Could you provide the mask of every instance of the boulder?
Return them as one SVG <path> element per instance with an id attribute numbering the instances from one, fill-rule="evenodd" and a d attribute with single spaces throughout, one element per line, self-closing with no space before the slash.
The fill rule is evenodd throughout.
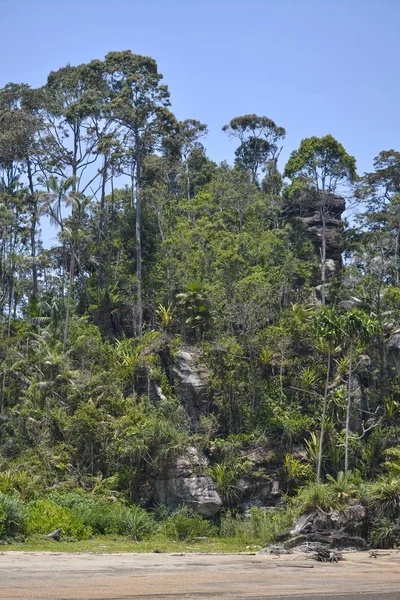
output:
<path id="1" fill-rule="evenodd" d="M 177 457 L 167 466 L 165 470 L 152 480 L 152 485 L 154 492 L 156 501 L 174 506 L 185 504 L 194 509 L 200 515 L 207 518 L 212 516 L 218 512 L 222 506 L 222 502 L 211 478 L 203 474 L 202 470 L 205 463 L 204 459 L 200 456 L 196 448 L 188 447 L 181 456 Z"/>
<path id="2" fill-rule="evenodd" d="M 368 524 L 366 508 L 359 504 L 355 504 L 348 507 L 343 511 L 332 510 L 328 512 L 317 510 L 301 516 L 296 520 L 290 533 L 291 537 L 285 542 L 284 546 L 288 548 L 294 548 L 305 544 L 314 543 L 322 544 L 334 548 L 353 548 L 364 549 L 368 546 L 363 536 L 366 536 Z"/>

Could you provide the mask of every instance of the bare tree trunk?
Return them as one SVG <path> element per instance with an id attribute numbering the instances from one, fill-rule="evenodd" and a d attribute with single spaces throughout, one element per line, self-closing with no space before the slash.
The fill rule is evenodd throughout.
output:
<path id="1" fill-rule="evenodd" d="M 135 225 L 136 239 L 136 266 L 137 288 L 136 317 L 136 335 L 141 337 L 142 333 L 142 258 L 141 235 L 141 198 L 140 194 L 141 172 L 141 165 L 139 156 L 137 156 L 136 163 L 135 201 L 136 213 L 136 221 Z"/>
<path id="2" fill-rule="evenodd" d="M 104 213 L 105 209 L 105 196 L 106 190 L 107 168 L 108 165 L 107 160 L 107 156 L 105 156 L 104 159 L 102 178 L 101 194 L 100 207 L 99 224 L 98 237 L 98 265 L 99 263 L 98 272 L 98 290 L 103 289 L 104 283 L 103 279 L 104 269 L 104 265 L 102 249 L 103 242 L 104 236 L 104 229 L 105 217 Z"/>
<path id="3" fill-rule="evenodd" d="M 353 349 L 353 345 L 351 342 L 350 347 L 349 367 L 348 378 L 348 395 L 347 402 L 346 419 L 345 442 L 345 473 L 348 473 L 349 469 L 349 444 L 350 422 L 351 400 L 352 371 Z"/>
<path id="4" fill-rule="evenodd" d="M 74 248 L 72 243 L 71 250 L 70 268 L 69 281 L 69 286 L 67 295 L 66 306 L 66 314 L 64 331 L 63 342 L 63 351 L 65 351 L 66 346 L 68 338 L 68 334 L 70 317 L 70 307 L 72 295 L 72 289 L 74 277 L 75 261 L 75 253 Z"/>
<path id="5" fill-rule="evenodd" d="M 321 302 L 323 306 L 326 304 L 326 218 L 325 197 L 324 199 L 325 194 L 323 194 L 323 204 L 321 208 L 322 226 L 321 254 Z"/>
<path id="6" fill-rule="evenodd" d="M 27 160 L 27 173 L 28 177 L 29 189 L 32 200 L 32 211 L 30 233 L 31 250 L 32 264 L 32 294 L 35 299 L 38 297 L 38 277 L 36 261 L 36 230 L 38 219 L 37 213 L 38 211 L 38 205 L 35 193 L 32 173 L 31 166 L 29 158 Z"/>
<path id="7" fill-rule="evenodd" d="M 188 158 L 186 158 L 185 169 L 186 176 L 187 194 L 187 198 L 189 202 L 191 198 L 190 193 L 190 176 L 189 171 Z"/>
<path id="8" fill-rule="evenodd" d="M 330 348 L 328 351 L 327 368 L 323 401 L 323 406 L 321 426 L 319 445 L 318 451 L 317 470 L 317 482 L 320 482 L 322 461 L 325 423 L 327 404 L 328 393 L 329 381 L 331 362 L 331 353 Z"/>

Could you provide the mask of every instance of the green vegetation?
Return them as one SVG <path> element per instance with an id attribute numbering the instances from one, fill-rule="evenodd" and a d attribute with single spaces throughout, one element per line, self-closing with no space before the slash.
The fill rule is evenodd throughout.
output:
<path id="1" fill-rule="evenodd" d="M 375 159 L 373 172 L 358 176 L 355 160 L 332 135 L 306 138 L 292 154 L 281 174 L 278 161 L 286 131 L 269 117 L 252 114 L 235 117 L 222 129 L 237 141 L 234 166 L 212 162 L 203 144 L 208 127 L 194 118 L 179 122 L 172 111 L 169 93 L 153 59 L 126 52 L 110 52 L 105 59 L 52 71 L 42 89 L 10 83 L 0 90 L 0 539 L 15 541 L 27 539 L 26 548 L 54 546 L 42 536 L 59 527 L 64 533 L 58 548 L 106 548 L 171 549 L 194 548 L 194 538 L 209 538 L 195 544 L 212 550 L 270 543 L 290 528 L 294 518 L 305 511 L 339 509 L 359 501 L 368 508 L 370 543 L 389 546 L 400 541 L 400 367 L 400 152 L 383 150 Z M 220 513 L 208 521 L 175 500 L 160 506 L 155 482 L 163 479 L 176 458 L 193 445 L 204 458 L 194 474 L 211 477 L 224 504 Z M 185 352 L 207 382 L 199 393 L 181 384 L 179 362 Z M 286 508 L 261 510 L 258 492 L 278 480 Z M 56 242 L 49 248 L 40 234 L 44 216 L 52 222 Z M 345 201 L 357 204 L 357 217 L 348 223 L 341 219 Z"/>

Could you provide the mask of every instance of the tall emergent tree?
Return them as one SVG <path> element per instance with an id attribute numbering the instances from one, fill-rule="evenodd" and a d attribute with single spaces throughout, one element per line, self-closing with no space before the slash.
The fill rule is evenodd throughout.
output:
<path id="1" fill-rule="evenodd" d="M 110 95 L 109 112 L 113 119 L 121 125 L 124 143 L 129 149 L 125 157 L 126 172 L 131 180 L 132 203 L 136 212 L 136 271 L 137 285 L 135 329 L 137 335 L 141 335 L 142 329 L 142 264 L 141 219 L 142 168 L 144 159 L 158 148 L 163 137 L 168 131 L 174 121 L 172 114 L 167 108 L 170 104 L 168 87 L 160 83 L 162 76 L 158 71 L 156 61 L 152 58 L 133 54 L 129 51 L 108 53 L 105 58 L 105 66 Z"/>
<path id="2" fill-rule="evenodd" d="M 341 191 L 343 186 L 350 186 L 357 179 L 355 158 L 347 153 L 343 146 L 331 135 L 327 135 L 321 138 L 315 137 L 303 139 L 299 148 L 292 153 L 285 167 L 284 176 L 291 179 L 291 185 L 289 189 L 290 196 L 303 190 L 311 192 L 319 209 L 322 226 L 321 255 L 321 268 L 322 304 L 325 304 L 326 286 L 326 261 L 327 239 L 327 219 L 330 209 L 330 194 Z"/>
<path id="3" fill-rule="evenodd" d="M 279 142 L 285 137 L 286 133 L 285 129 L 276 125 L 270 118 L 253 114 L 249 114 L 233 118 L 228 124 L 223 126 L 222 130 L 231 136 L 239 139 L 241 145 L 235 150 L 236 161 L 236 165 L 241 169 L 250 171 L 254 182 L 257 183 L 258 179 L 259 170 L 265 166 L 268 161 L 272 160 L 276 162 L 280 153 Z"/>

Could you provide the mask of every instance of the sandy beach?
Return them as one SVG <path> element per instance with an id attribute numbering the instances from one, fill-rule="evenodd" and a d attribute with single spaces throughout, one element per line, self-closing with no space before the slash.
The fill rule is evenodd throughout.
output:
<path id="1" fill-rule="evenodd" d="M 115 554 L 105 555 L 91 554 L 27 553 L 6 551 L 0 554 L 0 599 L 9 600 L 49 599 L 54 600 L 102 599 L 114 600 L 138 598 L 175 599 L 242 600 L 268 598 L 326 598 L 331 596 L 351 598 L 400 600 L 400 553 L 392 551 L 372 559 L 368 553 L 345 553 L 345 560 L 334 564 L 318 563 L 301 554 L 284 555 L 279 557 L 257 554 L 253 555 L 201 554 Z"/>

